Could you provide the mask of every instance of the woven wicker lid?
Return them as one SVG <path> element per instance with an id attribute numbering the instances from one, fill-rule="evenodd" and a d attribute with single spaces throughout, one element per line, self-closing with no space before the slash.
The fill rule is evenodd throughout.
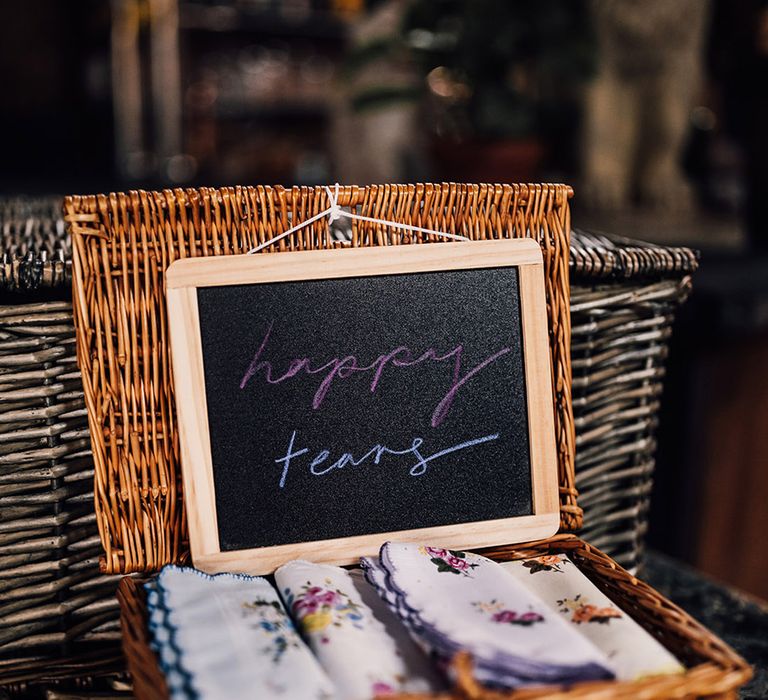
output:
<path id="1" fill-rule="evenodd" d="M 0 201 L 0 290 L 28 292 L 40 289 L 61 287 L 71 284 L 71 240 L 67 233 L 62 211 L 63 197 L 50 196 L 38 198 L 11 198 Z M 690 248 L 655 245 L 600 232 L 574 229 L 570 241 L 569 267 L 572 279 L 583 281 L 599 279 L 628 279 L 638 277 L 665 277 L 692 273 L 698 268 L 698 254 Z"/>
<path id="2" fill-rule="evenodd" d="M 698 252 L 687 247 L 677 246 L 663 246 L 625 238 L 611 234 L 580 229 L 574 229 L 571 236 L 569 269 L 573 280 L 581 281 L 604 280 L 628 280 L 649 277 L 653 278 L 678 277 L 695 272 L 698 267 Z"/>
<path id="3" fill-rule="evenodd" d="M 9 198 L 0 200 L 0 291 L 27 292 L 65 287 L 71 283 L 71 247 L 62 213 L 63 196 L 51 196 L 39 198 Z"/>

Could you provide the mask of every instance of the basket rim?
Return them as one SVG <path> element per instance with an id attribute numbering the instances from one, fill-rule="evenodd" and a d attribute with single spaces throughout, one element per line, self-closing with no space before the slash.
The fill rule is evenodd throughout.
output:
<path id="1" fill-rule="evenodd" d="M 614 280 L 677 277 L 695 272 L 700 258 L 699 251 L 689 247 L 662 245 L 626 237 L 596 229 L 576 227 L 571 232 L 569 269 L 575 281 L 610 279 Z M 4 247 L 0 239 L 0 290 L 19 291 L 34 291 L 40 288 L 58 287 L 71 284 L 71 264 L 72 252 L 68 241 L 62 238 L 49 250 L 30 250 L 25 253 L 18 253 L 16 244 Z M 63 234 L 65 221 L 63 211 L 64 202 L 74 196 L 50 195 L 51 196 L 31 199 L 26 203 L 43 208 L 24 215 L 21 209 L 0 221 L 5 228 L 16 227 L 21 234 L 32 224 L 50 223 L 61 227 Z M 192 199 L 204 190 L 217 193 L 218 204 L 224 204 L 223 188 L 187 188 L 182 191 Z M 150 193 L 150 190 L 113 191 L 104 196 L 108 198 Z M 536 188 L 534 183 L 520 183 L 521 193 L 527 188 Z M 573 197 L 573 189 L 568 187 L 568 196 Z M 9 198 L 9 202 L 16 203 L 19 198 Z M 160 206 L 164 208 L 169 205 L 161 200 Z M 56 212 L 59 216 L 49 216 L 50 212 Z M 283 187 L 285 191 L 298 189 Z M 453 185 L 458 183 L 439 183 Z"/>

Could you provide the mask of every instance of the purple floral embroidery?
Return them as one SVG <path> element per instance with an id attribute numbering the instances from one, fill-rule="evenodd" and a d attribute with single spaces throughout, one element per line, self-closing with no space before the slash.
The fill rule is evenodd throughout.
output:
<path id="1" fill-rule="evenodd" d="M 509 610 L 503 610 L 492 615 L 492 620 L 497 623 L 502 623 L 515 624 L 525 626 L 529 626 L 544 620 L 543 616 L 538 613 L 530 611 L 522 614 Z"/>
<path id="2" fill-rule="evenodd" d="M 465 552 L 425 546 L 418 548 L 420 552 L 430 557 L 430 561 L 436 566 L 439 572 L 446 572 L 458 575 L 470 576 L 471 571 L 479 565 L 471 563 L 467 560 Z"/>
<path id="3" fill-rule="evenodd" d="M 305 634 L 322 633 L 321 643 L 327 644 L 330 640 L 323 632 L 330 626 L 340 627 L 349 624 L 359 629 L 363 629 L 365 625 L 365 618 L 360 606 L 349 599 L 348 595 L 339 590 L 334 590 L 308 584 L 304 585 L 299 593 L 295 594 L 287 587 L 284 592 L 285 601 L 302 630 Z M 330 584 L 330 580 L 325 581 Z"/>
<path id="4" fill-rule="evenodd" d="M 474 602 L 472 605 L 480 612 L 484 614 L 490 614 L 490 620 L 495 623 L 500 624 L 510 624 L 528 627 L 544 621 L 544 616 L 537 612 L 531 610 L 521 613 L 507 608 L 500 602 L 494 599 L 489 602 Z"/>

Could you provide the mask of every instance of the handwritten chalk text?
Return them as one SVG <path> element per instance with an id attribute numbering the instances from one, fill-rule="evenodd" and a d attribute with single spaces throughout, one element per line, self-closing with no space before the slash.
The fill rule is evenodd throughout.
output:
<path id="1" fill-rule="evenodd" d="M 356 373 L 371 372 L 370 393 L 375 392 L 387 367 L 400 368 L 412 367 L 427 362 L 453 362 L 452 375 L 449 389 L 436 406 L 431 417 L 431 427 L 438 427 L 445 419 L 458 393 L 471 378 L 510 352 L 512 348 L 505 345 L 462 375 L 461 366 L 464 347 L 460 344 L 441 356 L 434 348 L 427 349 L 417 357 L 409 347 L 400 346 L 376 358 L 371 364 L 361 366 L 354 354 L 332 359 L 319 366 L 313 367 L 311 358 L 293 358 L 281 375 L 276 371 L 271 361 L 263 359 L 275 321 L 271 321 L 255 354 L 240 382 L 240 388 L 245 389 L 249 382 L 259 373 L 263 373 L 264 380 L 271 385 L 279 384 L 303 373 L 310 375 L 324 375 L 313 397 L 312 408 L 319 409 L 335 380 L 344 380 Z"/>
<path id="2" fill-rule="evenodd" d="M 409 470 L 409 474 L 414 477 L 421 476 L 426 473 L 428 464 L 449 454 L 495 440 L 499 437 L 499 432 L 466 441 L 425 456 L 421 449 L 425 441 L 420 437 L 414 437 L 410 446 L 401 450 L 392 449 L 381 444 L 376 445 L 357 458 L 351 452 L 344 452 L 336 461 L 329 462 L 330 450 L 323 449 L 316 454 L 309 463 L 309 471 L 314 476 L 323 476 L 335 470 L 344 468 L 348 466 L 356 467 L 371 459 L 374 465 L 379 465 L 384 455 L 399 456 L 410 456 L 416 459 Z M 293 461 L 309 452 L 309 448 L 296 449 L 295 445 L 298 431 L 294 430 L 290 438 L 286 455 L 275 460 L 275 464 L 282 465 L 282 470 L 279 482 L 279 487 L 284 489 L 290 467 Z"/>

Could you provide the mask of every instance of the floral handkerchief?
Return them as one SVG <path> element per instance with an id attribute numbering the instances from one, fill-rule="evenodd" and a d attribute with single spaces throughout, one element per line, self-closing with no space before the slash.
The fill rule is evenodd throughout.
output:
<path id="1" fill-rule="evenodd" d="M 224 574 L 209 576 L 193 569 L 166 566 L 146 590 L 153 645 L 159 657 L 173 699 L 200 698 L 212 700 L 246 697 L 272 697 L 290 700 L 329 700 L 336 697 L 334 686 L 299 636 L 285 610 L 276 591 L 265 579 L 240 575 Z"/>
<path id="2" fill-rule="evenodd" d="M 501 563 L 502 567 L 524 585 L 534 590 L 542 599 L 551 613 L 558 614 L 605 653 L 609 659 L 619 680 L 633 680 L 655 675 L 681 673 L 685 668 L 644 629 L 617 607 L 587 578 L 565 554 L 551 554 L 530 559 Z"/>
<path id="3" fill-rule="evenodd" d="M 288 609 L 326 672 L 335 684 L 338 697 L 344 700 L 368 700 L 377 695 L 400 692 L 424 692 L 440 688 L 442 684 L 425 655 L 416 647 L 406 631 L 359 572 L 350 572 L 338 567 L 293 560 L 276 571 L 275 580 Z"/>
<path id="4" fill-rule="evenodd" d="M 420 643 L 446 661 L 462 649 L 472 654 L 478 680 L 503 687 L 514 687 L 534 683 L 558 683 L 614 678 L 611 665 L 605 655 L 499 564 L 476 554 L 411 544 L 390 542 L 383 546 L 378 560 L 363 559 L 362 563 L 369 581 Z"/>
<path id="5" fill-rule="evenodd" d="M 152 647 L 158 655 L 161 668 L 162 668 L 171 697 L 176 698 L 190 697 L 193 693 L 189 685 L 190 678 L 186 672 L 180 667 L 178 654 L 171 642 L 170 630 L 166 622 L 166 610 L 161 606 L 160 595 L 154 578 L 144 585 L 147 595 L 147 601 L 149 612 L 149 627 L 152 631 L 153 639 Z"/>

